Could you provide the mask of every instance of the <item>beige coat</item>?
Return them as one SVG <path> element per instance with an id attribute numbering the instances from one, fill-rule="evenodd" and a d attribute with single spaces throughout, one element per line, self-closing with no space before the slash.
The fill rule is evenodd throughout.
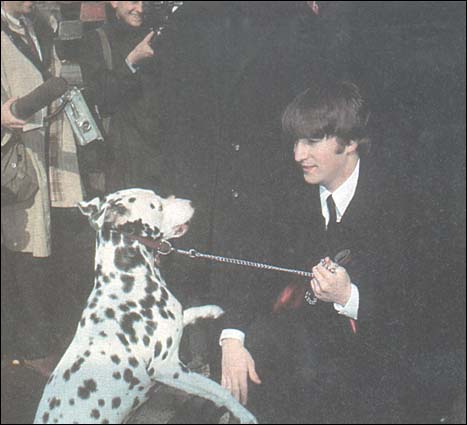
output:
<path id="1" fill-rule="evenodd" d="M 1 228 L 2 242 L 9 250 L 32 253 L 35 257 L 45 257 L 51 254 L 50 227 L 50 211 L 47 172 L 45 165 L 45 138 L 43 128 L 38 129 L 24 132 L 21 135 L 36 171 L 39 183 L 39 190 L 33 200 L 25 203 L 8 206 L 1 208 Z M 9 97 L 21 97 L 43 83 L 43 79 L 40 73 L 23 54 L 22 55 L 8 37 L 2 31 L 1 36 L 1 79 L 2 91 Z M 2 147 L 7 143 L 12 135 L 7 131 L 1 141 Z M 29 121 L 40 121 L 43 112 L 40 112 Z M 2 96 L 2 104 L 7 100 Z"/>

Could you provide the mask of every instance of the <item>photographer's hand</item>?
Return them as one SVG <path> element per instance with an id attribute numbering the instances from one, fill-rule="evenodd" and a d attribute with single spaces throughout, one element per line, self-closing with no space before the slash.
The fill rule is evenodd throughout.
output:
<path id="1" fill-rule="evenodd" d="M 26 123 L 25 121 L 19 119 L 14 116 L 11 110 L 11 105 L 19 98 L 15 97 L 16 98 L 11 98 L 4 103 L 1 107 L 1 126 L 12 130 L 15 129 L 19 129 L 23 128 Z"/>
<path id="2" fill-rule="evenodd" d="M 142 61 L 149 58 L 153 57 L 155 53 L 151 46 L 151 42 L 156 32 L 152 31 L 129 53 L 126 59 L 129 64 L 134 65 L 138 65 Z"/>

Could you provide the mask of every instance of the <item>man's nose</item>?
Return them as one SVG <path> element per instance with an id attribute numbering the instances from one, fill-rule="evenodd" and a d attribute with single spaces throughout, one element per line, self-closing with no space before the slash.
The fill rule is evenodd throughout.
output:
<path id="1" fill-rule="evenodd" d="M 304 143 L 300 141 L 298 141 L 295 146 L 294 151 L 294 157 L 296 162 L 300 162 L 305 159 L 308 155 L 307 145 Z"/>
<path id="2" fill-rule="evenodd" d="M 136 3 L 135 8 L 134 10 L 137 11 L 137 12 L 142 14 L 143 12 L 143 3 L 144 2 L 140 1 Z"/>

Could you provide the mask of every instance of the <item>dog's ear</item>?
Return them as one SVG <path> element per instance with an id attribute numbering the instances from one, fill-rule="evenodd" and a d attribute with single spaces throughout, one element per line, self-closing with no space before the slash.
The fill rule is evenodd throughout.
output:
<path id="1" fill-rule="evenodd" d="M 78 203 L 78 207 L 83 215 L 87 216 L 92 227 L 97 231 L 102 228 L 104 222 L 107 203 L 103 202 L 98 198 L 94 198 L 93 200 L 86 202 L 85 201 Z"/>

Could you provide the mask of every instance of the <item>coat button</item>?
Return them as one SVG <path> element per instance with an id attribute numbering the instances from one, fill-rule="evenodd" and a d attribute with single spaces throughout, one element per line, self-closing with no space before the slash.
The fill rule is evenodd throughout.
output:
<path id="1" fill-rule="evenodd" d="M 232 190 L 232 196 L 234 199 L 238 199 L 240 195 L 238 191 L 234 190 Z"/>
<path id="2" fill-rule="evenodd" d="M 235 152 L 239 152 L 240 150 L 240 145 L 238 144 L 233 144 L 232 146 Z"/>

